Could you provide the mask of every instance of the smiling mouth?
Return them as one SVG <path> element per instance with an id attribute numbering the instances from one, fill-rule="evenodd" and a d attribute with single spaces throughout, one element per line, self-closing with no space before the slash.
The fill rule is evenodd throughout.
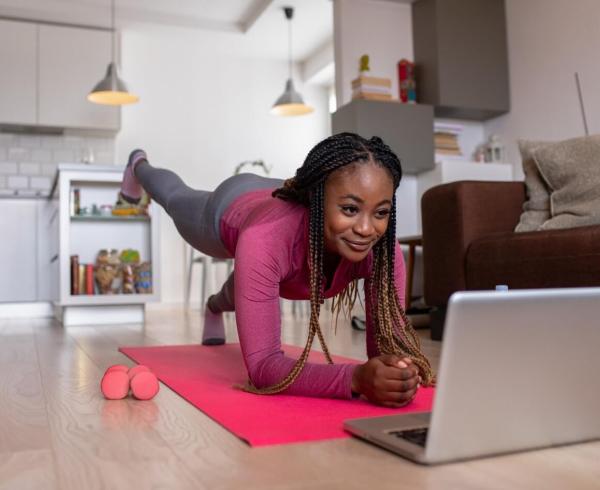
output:
<path id="1" fill-rule="evenodd" d="M 357 242 L 344 239 L 345 243 L 349 246 L 348 247 L 355 251 L 363 252 L 369 249 L 372 242 L 371 241 L 365 242 Z"/>

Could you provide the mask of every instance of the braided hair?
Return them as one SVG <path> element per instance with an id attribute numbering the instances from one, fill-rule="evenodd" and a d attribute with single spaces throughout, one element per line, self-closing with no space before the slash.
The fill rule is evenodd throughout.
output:
<path id="1" fill-rule="evenodd" d="M 377 136 L 368 140 L 356 134 L 347 132 L 331 136 L 317 144 L 308 154 L 302 166 L 298 168 L 294 177 L 285 181 L 283 187 L 276 189 L 272 195 L 283 200 L 299 203 L 309 208 L 309 256 L 310 300 L 311 312 L 308 338 L 301 356 L 284 379 L 270 387 L 258 388 L 251 385 L 245 388 L 251 392 L 261 394 L 276 394 L 288 388 L 300 374 L 306 362 L 315 337 L 317 336 L 327 361 L 333 363 L 319 324 L 320 308 L 324 301 L 324 271 L 324 211 L 325 181 L 333 171 L 354 163 L 373 163 L 387 169 L 393 180 L 394 192 L 399 185 L 402 175 L 400 161 L 390 148 Z M 396 208 L 394 199 L 386 232 L 373 247 L 373 266 L 371 275 L 365 282 L 365 300 L 375 328 L 375 338 L 380 354 L 393 354 L 411 359 L 418 368 L 424 385 L 434 384 L 434 375 L 428 360 L 421 351 L 420 340 L 401 305 L 394 283 Z M 357 296 L 357 281 L 353 280 L 334 300 L 333 307 L 338 313 L 343 304 L 348 312 L 352 309 Z"/>

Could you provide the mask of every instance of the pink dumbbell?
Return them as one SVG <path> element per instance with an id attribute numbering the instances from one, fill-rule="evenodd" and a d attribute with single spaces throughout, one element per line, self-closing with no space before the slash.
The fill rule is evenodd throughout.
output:
<path id="1" fill-rule="evenodd" d="M 102 392 L 107 399 L 113 400 L 125 398 L 128 394 L 130 389 L 134 397 L 140 400 L 148 400 L 154 397 L 159 391 L 159 385 L 157 377 L 150 370 L 146 365 L 139 365 L 135 366 L 130 369 L 124 365 L 113 365 L 107 369 L 102 379 L 101 386 Z"/>
<path id="2" fill-rule="evenodd" d="M 112 366 L 107 369 L 101 381 L 101 390 L 106 399 L 113 400 L 124 399 L 128 394 L 129 390 L 129 377 L 127 371 L 127 366 L 125 370 L 121 366 L 117 365 L 118 366 Z"/>
<path id="3" fill-rule="evenodd" d="M 141 370 L 134 374 L 130 379 L 130 387 L 134 397 L 140 400 L 148 400 L 154 397 L 159 392 L 159 384 L 156 375 L 149 370 Z"/>
<path id="4" fill-rule="evenodd" d="M 127 373 L 129 370 L 130 369 L 129 366 L 128 366 L 120 364 L 116 365 L 112 365 L 107 368 L 106 372 L 115 371 L 122 371 Z"/>
<path id="5" fill-rule="evenodd" d="M 128 369 L 128 375 L 130 380 L 136 375 L 139 373 L 144 372 L 150 372 L 150 368 L 146 367 L 148 366 L 142 365 L 140 364 Z"/>

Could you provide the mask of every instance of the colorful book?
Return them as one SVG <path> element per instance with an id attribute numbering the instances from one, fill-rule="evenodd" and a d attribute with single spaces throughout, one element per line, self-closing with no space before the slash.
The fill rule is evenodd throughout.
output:
<path id="1" fill-rule="evenodd" d="M 86 280 L 86 294 L 89 295 L 94 295 L 94 268 L 93 264 L 86 264 L 85 278 Z"/>
<path id="2" fill-rule="evenodd" d="M 364 92 L 358 92 L 354 94 L 353 95 L 353 99 L 376 100 L 384 101 L 388 101 L 392 99 L 392 98 L 391 94 L 383 94 Z"/>
<path id="3" fill-rule="evenodd" d="M 370 86 L 363 86 L 359 87 L 353 88 L 353 94 L 361 92 L 368 93 L 383 94 L 392 96 L 391 95 L 391 91 L 390 89 L 386 87 Z"/>
<path id="4" fill-rule="evenodd" d="M 86 289 L 85 278 L 85 271 L 86 269 L 85 264 L 79 264 L 78 268 L 79 282 L 78 294 L 82 295 L 85 294 Z"/>
<path id="5" fill-rule="evenodd" d="M 71 282 L 71 295 L 75 295 L 79 294 L 79 259 L 78 255 L 71 255 L 70 258 Z"/>

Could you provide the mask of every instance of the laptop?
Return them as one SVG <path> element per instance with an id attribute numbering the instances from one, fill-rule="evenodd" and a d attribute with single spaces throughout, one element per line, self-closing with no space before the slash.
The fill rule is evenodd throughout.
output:
<path id="1" fill-rule="evenodd" d="M 406 414 L 347 420 L 343 427 L 352 434 L 421 464 L 434 464 L 600 439 L 600 288 L 570 288 L 560 289 L 460 292 L 451 296 L 448 307 L 435 398 L 431 413 Z"/>

